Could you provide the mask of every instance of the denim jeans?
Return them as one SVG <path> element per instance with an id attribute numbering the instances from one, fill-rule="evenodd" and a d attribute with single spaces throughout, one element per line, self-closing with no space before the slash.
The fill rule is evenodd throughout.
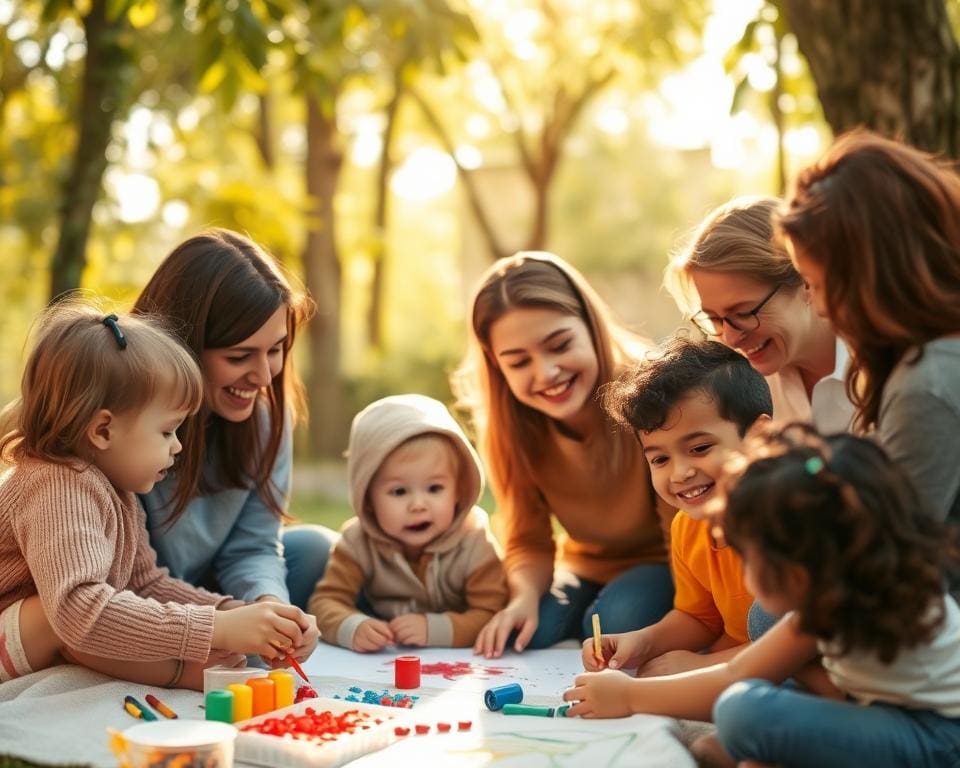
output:
<path id="1" fill-rule="evenodd" d="M 317 525 L 298 525 L 282 528 L 281 533 L 287 570 L 286 582 L 290 597 L 291 604 L 305 610 L 307 602 L 315 589 L 317 583 L 324 574 L 330 550 L 339 537 L 333 530 Z"/>
<path id="2" fill-rule="evenodd" d="M 582 639 L 592 634 L 591 619 L 593 613 L 599 613 L 604 634 L 625 632 L 641 628 L 657 622 L 672 608 L 674 590 L 668 564 L 638 564 L 605 585 L 580 578 L 565 569 L 556 571 L 552 588 L 541 598 L 539 609 L 539 625 L 528 646 L 532 649 L 547 648 L 562 640 L 570 638 Z"/>
<path id="3" fill-rule="evenodd" d="M 747 624 L 748 637 L 751 642 L 755 641 L 764 634 L 778 622 L 780 617 L 774 616 L 761 607 L 759 603 L 755 600 L 748 611 Z"/>
<path id="4" fill-rule="evenodd" d="M 850 768 L 855 765 L 876 768 L 958 768 L 960 764 L 960 719 L 948 718 L 928 710 L 912 710 L 885 704 L 864 705 L 824 698 L 754 679 L 739 682 L 729 687 L 717 700 L 713 712 L 718 737 L 728 753 L 736 760 L 750 760 L 792 768 Z"/>

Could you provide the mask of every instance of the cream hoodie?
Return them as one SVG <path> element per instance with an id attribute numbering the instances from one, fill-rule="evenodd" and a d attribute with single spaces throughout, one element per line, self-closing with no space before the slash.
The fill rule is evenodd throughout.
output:
<path id="1" fill-rule="evenodd" d="M 346 523 L 333 550 L 325 574 L 308 602 L 308 611 L 316 616 L 322 637 L 328 642 L 352 649 L 355 631 L 370 616 L 357 609 L 358 598 L 377 617 L 387 620 L 410 613 L 425 614 L 428 626 L 427 645 L 463 647 L 472 645 L 482 626 L 507 603 L 508 591 L 497 545 L 489 530 L 487 514 L 475 504 L 482 492 L 483 476 L 478 456 L 455 421 L 441 402 L 419 395 L 401 395 L 378 400 L 359 413 L 353 421 L 348 452 L 351 503 L 357 516 Z M 434 432 L 450 439 L 460 455 L 455 516 L 449 528 L 427 545 L 416 562 L 406 559 L 401 544 L 383 532 L 366 500 L 368 488 L 378 469 L 391 452 L 412 437 Z"/>

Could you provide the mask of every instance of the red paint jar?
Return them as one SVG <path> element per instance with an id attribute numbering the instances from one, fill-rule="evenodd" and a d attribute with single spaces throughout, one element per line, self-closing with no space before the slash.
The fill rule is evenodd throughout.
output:
<path id="1" fill-rule="evenodd" d="M 419 656 L 398 656 L 395 660 L 395 687 L 399 689 L 414 689 L 419 688 L 421 675 L 421 661 Z"/>

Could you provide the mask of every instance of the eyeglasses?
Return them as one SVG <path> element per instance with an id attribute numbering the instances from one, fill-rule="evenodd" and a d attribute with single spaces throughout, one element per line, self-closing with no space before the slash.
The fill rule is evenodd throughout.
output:
<path id="1" fill-rule="evenodd" d="M 770 301 L 782 285 L 778 284 L 753 308 L 745 312 L 736 313 L 726 316 L 713 316 L 700 311 L 693 315 L 690 319 L 705 335 L 717 337 L 722 335 L 724 322 L 735 330 L 742 332 L 748 332 L 757 328 L 760 323 L 759 314 L 766 304 Z"/>

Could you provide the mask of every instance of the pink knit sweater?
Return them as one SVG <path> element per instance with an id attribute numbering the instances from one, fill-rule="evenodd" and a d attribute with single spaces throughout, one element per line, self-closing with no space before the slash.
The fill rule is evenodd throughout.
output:
<path id="1" fill-rule="evenodd" d="M 119 494 L 96 467 L 78 464 L 70 466 L 28 459 L 0 476 L 0 611 L 23 597 L 39 593 L 46 614 L 56 634 L 68 647 L 94 655 L 116 659 L 149 661 L 173 658 L 204 662 L 211 648 L 215 606 L 225 598 L 170 577 L 167 570 L 157 566 L 155 552 L 149 545 L 144 514 L 133 493 Z"/>

